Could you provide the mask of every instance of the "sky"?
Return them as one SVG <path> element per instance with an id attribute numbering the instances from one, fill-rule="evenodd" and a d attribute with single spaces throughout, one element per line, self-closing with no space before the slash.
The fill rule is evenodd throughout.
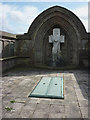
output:
<path id="1" fill-rule="evenodd" d="M 36 17 L 43 11 L 49 8 L 50 7 L 57 5 L 60 6 L 64 7 L 71 11 L 75 14 L 77 15 L 84 25 L 88 33 L 88 30 L 90 33 L 90 29 L 88 27 L 88 4 L 87 0 L 86 2 L 82 1 L 84 2 L 40 2 L 41 0 L 34 2 L 35 0 L 31 1 L 33 2 L 11 2 L 9 1 L 7 2 L 3 1 L 5 2 L 0 2 L 0 8 L 3 8 L 1 9 L 0 10 L 0 30 L 16 34 L 22 34 L 27 32 L 31 24 Z"/>

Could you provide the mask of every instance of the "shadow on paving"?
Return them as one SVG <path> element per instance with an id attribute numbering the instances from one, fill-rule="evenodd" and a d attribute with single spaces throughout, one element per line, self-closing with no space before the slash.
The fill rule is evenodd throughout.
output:
<path id="1" fill-rule="evenodd" d="M 61 69 L 57 68 L 54 69 L 50 68 L 50 69 L 46 67 L 47 68 L 41 68 L 37 67 L 35 68 L 34 66 L 34 68 L 28 65 L 29 66 L 25 65 L 20 64 L 20 65 L 14 67 L 10 69 L 6 70 L 2 73 L 2 76 L 5 76 L 3 77 L 8 76 L 15 76 L 15 73 L 17 77 L 18 76 L 27 75 L 31 73 L 33 75 L 41 74 L 45 73 L 43 74 L 47 73 L 46 74 L 50 72 L 50 73 L 53 72 L 51 73 L 56 73 L 56 71 L 60 73 L 65 73 L 63 72 L 69 73 L 73 73 L 73 71 L 77 70 L 75 71 L 80 70 L 87 70 L 87 68 L 78 68 L 80 67 L 76 68 L 77 67 L 73 68 L 75 67 L 67 68 L 59 68 Z M 10 73 L 12 74 L 9 74 Z"/>
<path id="2" fill-rule="evenodd" d="M 78 73 L 74 73 L 74 75 L 78 84 L 84 98 L 88 100 L 89 100 L 88 93 L 88 86 L 89 88 L 88 83 L 88 73 L 87 75 L 85 70 L 84 72 L 81 73 L 81 75 L 78 75 Z"/>
<path id="3" fill-rule="evenodd" d="M 8 70 L 4 72 L 3 73 L 2 75 L 3 77 L 8 76 L 24 76 L 29 75 L 29 76 L 42 74 L 46 74 L 49 73 L 47 74 L 52 73 L 56 73 L 56 71 L 60 72 L 58 73 L 62 73 L 65 71 L 63 70 L 56 70 L 52 69 L 53 70 L 49 69 L 38 68 L 34 68 L 27 66 L 17 66 L 19 67 L 15 67 Z"/>

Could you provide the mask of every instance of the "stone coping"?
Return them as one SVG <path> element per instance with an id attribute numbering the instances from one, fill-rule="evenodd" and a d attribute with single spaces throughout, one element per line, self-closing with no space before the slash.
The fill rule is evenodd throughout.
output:
<path id="1" fill-rule="evenodd" d="M 12 56 L 12 57 L 0 58 L 0 61 L 8 60 L 18 58 L 23 58 L 21 59 L 26 58 L 30 58 L 28 57 L 22 57 L 16 56 Z"/>
<path id="2" fill-rule="evenodd" d="M 14 56 L 12 57 L 0 58 L 0 61 L 8 60 L 11 59 L 18 58 L 18 56 Z"/>
<path id="3" fill-rule="evenodd" d="M 42 68 L 47 69 L 60 70 L 64 70 L 65 69 L 69 70 L 72 69 L 76 69 L 80 67 L 78 66 L 72 65 L 74 66 L 70 65 L 69 65 L 61 67 L 54 67 L 45 65 L 37 64 L 39 65 L 34 65 L 35 68 L 39 68 L 44 69 Z"/>
<path id="4" fill-rule="evenodd" d="M 0 31 L 0 36 L 4 36 L 9 37 L 16 38 L 16 34 L 9 33 L 4 31 Z"/>

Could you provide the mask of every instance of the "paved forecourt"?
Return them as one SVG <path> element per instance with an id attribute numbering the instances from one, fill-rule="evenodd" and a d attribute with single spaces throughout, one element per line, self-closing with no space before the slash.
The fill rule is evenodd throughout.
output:
<path id="1" fill-rule="evenodd" d="M 3 92 L 2 98 L 2 117 L 5 118 L 88 118 L 88 95 L 87 97 L 88 91 L 88 76 L 87 71 L 81 71 L 77 70 L 73 71 L 64 71 L 38 70 L 30 70 L 32 71 L 22 72 L 8 72 L 2 79 L 2 94 Z M 64 77 L 64 99 L 58 99 L 40 98 L 28 97 L 34 88 L 41 79 L 43 77 L 55 77 L 57 76 Z M 9 107 L 9 111 L 8 109 Z"/>

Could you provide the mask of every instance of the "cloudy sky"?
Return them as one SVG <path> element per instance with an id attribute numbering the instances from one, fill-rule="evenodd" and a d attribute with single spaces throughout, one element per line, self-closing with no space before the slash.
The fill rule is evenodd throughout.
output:
<path id="1" fill-rule="evenodd" d="M 22 34 L 27 32 L 29 27 L 32 22 L 36 17 L 38 15 L 43 11 L 48 8 L 53 6 L 58 5 L 66 8 L 70 10 L 76 14 L 80 19 L 83 23 L 86 29 L 86 30 L 90 32 L 88 29 L 88 1 L 84 2 L 85 1 L 81 2 L 58 2 L 59 1 L 57 0 L 57 2 L 50 2 L 51 1 L 47 2 L 43 2 L 43 0 L 39 0 L 39 3 L 38 0 L 33 0 L 33 2 L 16 2 L 12 0 L 14 2 L 10 2 L 10 0 L 7 1 L 9 2 L 5 2 L 6 1 L 4 0 L 4 2 L 2 2 L 0 4 L 0 8 L 3 8 L 1 9 L 0 10 L 0 26 L 1 24 L 0 30 L 1 30 L 12 33 L 17 34 Z M 34 2 L 35 1 L 37 2 Z"/>

